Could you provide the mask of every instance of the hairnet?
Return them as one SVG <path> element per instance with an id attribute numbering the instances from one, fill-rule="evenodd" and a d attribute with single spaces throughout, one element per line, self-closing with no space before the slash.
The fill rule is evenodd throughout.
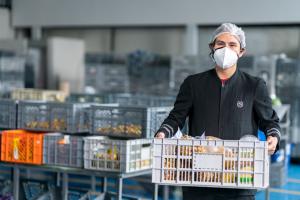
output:
<path id="1" fill-rule="evenodd" d="M 246 47 L 245 34 L 243 30 L 234 24 L 230 23 L 222 23 L 213 33 L 211 43 L 213 43 L 216 38 L 220 35 L 224 33 L 229 33 L 234 36 L 239 40 L 242 49 Z"/>

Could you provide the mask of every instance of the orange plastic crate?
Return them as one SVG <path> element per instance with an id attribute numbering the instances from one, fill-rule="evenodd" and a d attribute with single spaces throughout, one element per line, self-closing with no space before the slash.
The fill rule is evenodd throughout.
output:
<path id="1" fill-rule="evenodd" d="M 29 132 L 22 130 L 8 130 L 2 132 L 1 143 L 1 161 L 18 163 L 35 164 L 39 165 L 42 164 L 43 152 L 42 154 L 43 144 L 43 133 L 35 133 Z"/>

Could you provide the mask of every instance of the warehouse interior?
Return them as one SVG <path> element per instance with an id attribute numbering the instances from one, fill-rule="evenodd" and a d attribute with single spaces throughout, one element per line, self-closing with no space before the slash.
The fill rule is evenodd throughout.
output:
<path id="1" fill-rule="evenodd" d="M 269 0 L 238 1 L 239 0 L 217 1 L 217 0 L 141 0 L 121 1 L 120 0 L 0 0 L 0 200 L 99 200 L 100 199 L 126 199 L 127 200 L 155 199 L 156 200 L 183 200 L 183 187 L 192 186 L 222 188 L 224 187 L 257 190 L 255 200 L 300 200 L 300 2 L 296 0 L 281 0 L 274 2 Z M 210 56 L 209 44 L 214 30 L 223 23 L 232 22 L 242 28 L 246 36 L 246 54 L 238 60 L 238 69 L 251 75 L 265 80 L 273 108 L 276 111 L 281 129 L 280 148 L 271 156 L 259 151 L 259 145 L 266 145 L 266 135 L 259 129 L 253 147 L 247 146 L 251 161 L 251 173 L 241 172 L 239 166 L 234 178 L 226 176 L 227 161 L 239 162 L 244 159 L 242 152 L 238 154 L 241 158 L 226 160 L 226 144 L 221 137 L 223 152 L 208 154 L 207 160 L 211 158 L 219 159 L 221 171 L 204 172 L 204 180 L 196 178 L 195 166 L 182 168 L 182 161 L 203 159 L 194 146 L 200 142 L 199 145 L 218 145 L 220 143 L 177 139 L 177 143 L 172 143 L 171 139 L 152 139 L 173 107 L 181 85 L 188 76 L 213 69 L 216 65 Z M 242 143 L 237 140 L 229 144 L 242 149 Z M 180 132 L 188 134 L 188 120 Z M 191 151 L 194 157 L 181 152 L 184 145 L 185 152 Z M 172 155 L 163 154 L 174 147 Z M 188 144 L 194 148 L 186 151 Z M 257 159 L 260 153 L 265 158 Z M 261 185 L 255 181 L 261 178 Z M 240 182 L 246 181 L 244 186 Z"/>

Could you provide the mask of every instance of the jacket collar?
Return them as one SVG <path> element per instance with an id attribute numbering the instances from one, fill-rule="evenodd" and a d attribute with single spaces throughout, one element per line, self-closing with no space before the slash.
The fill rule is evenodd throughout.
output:
<path id="1" fill-rule="evenodd" d="M 232 85 L 235 81 L 236 83 L 236 81 L 240 75 L 240 72 L 238 68 L 237 68 L 233 75 L 227 80 L 226 81 L 225 87 L 227 85 Z M 220 85 L 222 84 L 220 79 L 217 74 L 215 67 L 214 69 L 212 69 L 213 74 L 217 80 L 220 84 Z"/>

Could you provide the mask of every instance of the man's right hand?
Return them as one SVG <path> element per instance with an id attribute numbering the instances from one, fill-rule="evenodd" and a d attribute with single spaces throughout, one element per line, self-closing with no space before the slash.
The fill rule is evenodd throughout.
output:
<path id="1" fill-rule="evenodd" d="M 160 139 L 165 138 L 165 134 L 162 132 L 158 132 L 155 137 L 158 138 L 162 138 Z"/>

